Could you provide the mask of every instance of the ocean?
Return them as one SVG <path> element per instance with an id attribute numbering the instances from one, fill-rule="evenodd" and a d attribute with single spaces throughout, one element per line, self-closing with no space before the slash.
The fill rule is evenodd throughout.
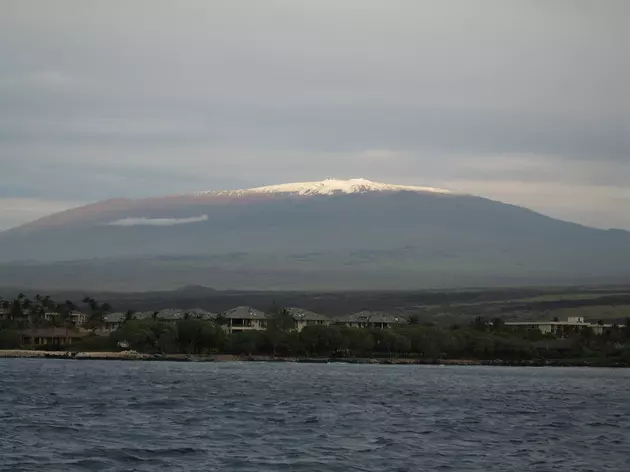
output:
<path id="1" fill-rule="evenodd" d="M 630 369 L 461 367 L 233 362 L 199 363 L 49 360 L 45 359 L 0 359 L 0 471 L 281 471 L 546 471 L 630 471 Z"/>

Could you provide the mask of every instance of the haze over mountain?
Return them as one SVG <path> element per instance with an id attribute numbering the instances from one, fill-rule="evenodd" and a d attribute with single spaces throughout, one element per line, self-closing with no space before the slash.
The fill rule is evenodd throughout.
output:
<path id="1" fill-rule="evenodd" d="M 329 179 L 321 182 L 304 182 L 240 190 L 207 192 L 142 199 L 113 199 L 58 213 L 0 234 L 0 284 L 53 288 L 141 289 L 175 288 L 192 283 L 218 288 L 383 289 L 514 284 L 585 283 L 621 281 L 630 275 L 630 234 L 624 231 L 605 231 L 553 219 L 526 209 L 470 195 L 456 194 L 443 189 L 383 184 L 362 179 L 340 180 Z"/>

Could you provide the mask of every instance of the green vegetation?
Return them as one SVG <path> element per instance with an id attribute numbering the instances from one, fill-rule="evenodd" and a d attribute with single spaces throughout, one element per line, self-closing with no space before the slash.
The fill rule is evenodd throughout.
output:
<path id="1" fill-rule="evenodd" d="M 602 335 L 595 335 L 591 327 L 558 339 L 535 330 L 520 330 L 506 326 L 501 317 L 489 319 L 477 315 L 472 321 L 440 326 L 426 321 L 420 314 L 409 316 L 408 323 L 389 329 L 358 328 L 335 324 L 306 326 L 299 333 L 294 328 L 294 320 L 286 309 L 274 305 L 269 311 L 265 329 L 229 333 L 227 319 L 221 315 L 210 321 L 186 316 L 182 319 L 166 321 L 154 316 L 139 320 L 133 318 L 133 311 L 127 311 L 120 328 L 108 335 L 90 334 L 64 348 L 76 351 L 108 351 L 130 349 L 140 352 L 158 354 L 181 354 L 203 356 L 221 353 L 248 356 L 260 355 L 264 356 L 324 358 L 419 358 L 428 360 L 455 359 L 519 361 L 541 359 L 606 359 L 630 364 L 630 318 L 626 319 L 625 327 L 604 329 Z M 47 296 L 37 296 L 32 300 L 20 293 L 14 300 L 0 300 L 0 349 L 11 349 L 23 346 L 22 332 L 38 328 L 62 328 L 68 331 L 76 330 L 72 317 L 77 306 L 68 300 L 59 304 Z M 84 326 L 96 332 L 103 326 L 103 315 L 112 309 L 107 303 L 100 303 L 87 296 L 83 301 L 88 315 Z M 46 345 L 47 350 L 64 347 Z"/>
<path id="2" fill-rule="evenodd" d="M 466 326 L 439 327 L 419 324 L 402 326 L 394 329 L 370 329 L 339 326 L 308 326 L 298 333 L 282 324 L 283 313 L 279 311 L 277 324 L 270 322 L 266 330 L 248 331 L 229 334 L 214 321 L 184 320 L 173 323 L 155 320 L 131 321 L 112 334 L 110 346 L 118 342 L 127 342 L 130 348 L 141 352 L 165 354 L 179 353 L 201 355 L 224 353 L 249 356 L 258 355 L 289 357 L 333 358 L 398 357 L 436 359 L 518 360 L 578 358 L 623 359 L 630 362 L 630 328 L 608 330 L 600 337 L 587 330 L 570 338 L 558 340 L 535 331 L 515 331 L 506 329 L 500 319 L 488 324 L 480 319 Z"/>

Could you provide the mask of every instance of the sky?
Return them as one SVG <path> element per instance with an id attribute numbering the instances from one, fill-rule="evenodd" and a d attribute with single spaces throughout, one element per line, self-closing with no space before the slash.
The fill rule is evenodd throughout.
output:
<path id="1" fill-rule="evenodd" d="M 551 216 L 598 227 L 630 229 L 630 1 L 535 0 L 428 0 L 157 0 L 57 1 L 3 0 L 0 21 L 0 230 L 58 211 L 108 198 L 146 196 L 259 186 L 306 180 L 361 177 L 387 183 L 440 187 L 524 206 Z"/>

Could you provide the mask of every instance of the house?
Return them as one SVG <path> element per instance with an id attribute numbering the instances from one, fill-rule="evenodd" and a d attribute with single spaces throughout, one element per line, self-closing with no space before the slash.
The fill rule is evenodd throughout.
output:
<path id="1" fill-rule="evenodd" d="M 200 308 L 195 308 L 190 310 L 186 310 L 185 317 L 188 317 L 192 319 L 198 319 L 208 321 L 216 320 L 218 316 L 217 314 L 208 311 Z"/>
<path id="2" fill-rule="evenodd" d="M 217 315 L 202 309 L 198 308 L 186 311 L 178 309 L 166 309 L 155 312 L 150 311 L 133 313 L 130 319 L 137 320 L 150 320 L 154 319 L 173 323 L 187 319 L 213 320 L 217 318 Z M 128 317 L 127 313 L 119 312 L 107 314 L 103 317 L 104 327 L 99 330 L 99 334 L 104 335 L 108 334 L 120 328 Z"/>
<path id="3" fill-rule="evenodd" d="M 596 324 L 586 322 L 582 316 L 575 316 L 573 317 L 568 317 L 566 321 L 536 321 L 514 322 L 506 322 L 504 326 L 515 328 L 513 329 L 538 330 L 544 334 L 550 334 L 559 337 L 566 337 L 580 332 L 586 329 L 592 329 L 593 333 L 598 335 L 603 334 L 605 329 L 614 327 L 614 325 Z"/>
<path id="4" fill-rule="evenodd" d="M 76 342 L 89 335 L 90 332 L 81 328 L 75 329 L 69 329 L 56 327 L 54 328 L 44 328 L 28 330 L 23 330 L 21 333 L 23 345 L 68 345 Z"/>
<path id="5" fill-rule="evenodd" d="M 327 316 L 303 309 L 294 307 L 286 309 L 287 311 L 294 320 L 294 325 L 293 329 L 299 332 L 306 326 L 311 326 L 322 325 L 326 326 L 330 324 L 330 320 Z"/>
<path id="6" fill-rule="evenodd" d="M 143 312 L 138 312 L 133 314 L 133 319 L 136 320 L 141 320 L 152 319 L 156 317 L 159 312 L 155 311 L 147 311 Z"/>
<path id="7" fill-rule="evenodd" d="M 120 328 L 125 321 L 127 317 L 126 313 L 120 312 L 116 312 L 114 313 L 110 313 L 103 316 L 103 326 L 101 331 L 105 332 L 110 333 Z"/>
<path id="8" fill-rule="evenodd" d="M 231 333 L 255 330 L 261 330 L 266 328 L 267 315 L 265 313 L 250 307 L 240 306 L 227 311 L 224 315 L 227 321 L 226 327 L 227 331 Z"/>
<path id="9" fill-rule="evenodd" d="M 89 317 L 87 314 L 81 312 L 75 311 L 71 311 L 68 315 L 68 320 L 76 327 L 81 327 L 88 321 Z M 44 312 L 44 319 L 49 322 L 54 323 L 57 318 L 61 315 L 59 312 Z"/>
<path id="10" fill-rule="evenodd" d="M 162 321 L 175 322 L 189 319 L 212 320 L 217 318 L 217 314 L 198 308 L 189 310 L 175 309 L 168 309 L 160 310 L 157 314 L 156 319 Z"/>
<path id="11" fill-rule="evenodd" d="M 73 324 L 77 327 L 81 327 L 88 321 L 89 317 L 87 314 L 80 312 L 76 311 L 72 311 L 69 315 L 69 318 Z"/>
<path id="12" fill-rule="evenodd" d="M 404 317 L 383 312 L 377 312 L 364 310 L 357 313 L 344 316 L 335 320 L 335 324 L 349 327 L 362 328 L 371 328 L 382 329 L 391 328 L 408 322 Z"/>
<path id="13" fill-rule="evenodd" d="M 185 319 L 185 315 L 183 311 L 179 309 L 163 309 L 158 312 L 156 316 L 156 320 L 169 322 L 174 323 L 181 320 Z"/>

